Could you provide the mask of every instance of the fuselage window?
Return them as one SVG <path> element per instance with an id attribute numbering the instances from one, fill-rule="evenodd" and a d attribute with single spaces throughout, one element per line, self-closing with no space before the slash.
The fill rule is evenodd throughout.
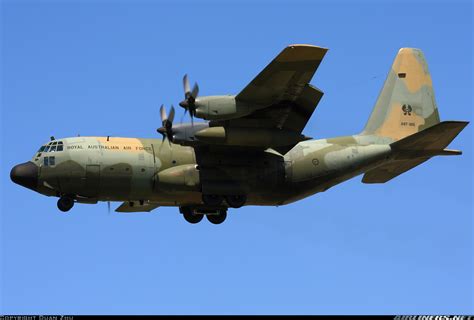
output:
<path id="1" fill-rule="evenodd" d="M 49 157 L 49 164 L 50 166 L 54 166 L 55 164 L 55 158 L 56 157 L 53 156 Z"/>
<path id="2" fill-rule="evenodd" d="M 44 157 L 44 166 L 48 166 L 49 164 L 49 157 Z"/>

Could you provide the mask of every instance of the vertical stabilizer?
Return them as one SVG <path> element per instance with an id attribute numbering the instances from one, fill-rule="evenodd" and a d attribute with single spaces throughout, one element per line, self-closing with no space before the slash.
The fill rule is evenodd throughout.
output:
<path id="1" fill-rule="evenodd" d="M 412 48 L 403 48 L 399 50 L 370 117 L 362 134 L 374 134 L 382 137 L 386 137 L 396 141 L 439 123 L 439 116 L 433 90 L 431 77 L 423 54 L 421 50 Z"/>

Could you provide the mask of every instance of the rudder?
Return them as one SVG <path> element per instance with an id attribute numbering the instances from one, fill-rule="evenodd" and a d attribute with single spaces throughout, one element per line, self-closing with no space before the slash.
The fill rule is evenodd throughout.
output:
<path id="1" fill-rule="evenodd" d="M 431 77 L 425 58 L 421 50 L 413 48 L 403 48 L 399 50 L 377 100 L 375 106 L 362 134 L 368 134 L 381 136 L 396 141 L 432 126 L 440 122 L 438 110 L 435 100 Z"/>

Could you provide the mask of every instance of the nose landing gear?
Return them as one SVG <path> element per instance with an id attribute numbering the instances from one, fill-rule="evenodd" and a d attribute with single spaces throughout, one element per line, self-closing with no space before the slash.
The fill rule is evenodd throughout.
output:
<path id="1" fill-rule="evenodd" d="M 58 209 L 63 212 L 67 212 L 68 211 L 74 206 L 74 199 L 68 196 L 61 196 L 58 201 L 57 204 Z"/>

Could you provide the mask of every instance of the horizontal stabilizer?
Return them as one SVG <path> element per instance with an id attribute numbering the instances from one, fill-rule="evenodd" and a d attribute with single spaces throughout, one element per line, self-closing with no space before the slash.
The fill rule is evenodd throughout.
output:
<path id="1" fill-rule="evenodd" d="M 429 159 L 429 156 L 424 158 L 420 158 L 408 160 L 396 161 L 391 162 L 378 167 L 365 173 L 362 180 L 363 183 L 384 183 L 413 168 L 421 164 Z"/>
<path id="2" fill-rule="evenodd" d="M 450 153 L 449 150 L 444 150 L 449 144 L 464 128 L 469 122 L 463 121 L 444 121 L 426 129 L 404 138 L 391 144 L 392 150 L 397 151 L 403 154 L 404 151 L 425 151 L 430 152 L 439 152 L 439 155 Z M 438 155 L 438 154 L 431 154 L 431 156 Z"/>
<path id="3" fill-rule="evenodd" d="M 445 149 L 449 144 L 464 128 L 469 123 L 462 121 L 445 121 L 437 124 L 424 130 L 411 135 L 393 143 L 390 145 L 394 153 L 392 161 L 382 165 L 365 173 L 362 180 L 363 183 L 384 183 L 413 168 L 430 159 L 431 157 L 441 155 L 460 155 L 462 152 L 458 150 Z"/>
<path id="4" fill-rule="evenodd" d="M 141 206 L 140 202 L 136 201 L 133 202 L 125 201 L 114 211 L 122 213 L 144 212 L 149 212 L 159 207 L 158 203 L 144 202 Z"/>

